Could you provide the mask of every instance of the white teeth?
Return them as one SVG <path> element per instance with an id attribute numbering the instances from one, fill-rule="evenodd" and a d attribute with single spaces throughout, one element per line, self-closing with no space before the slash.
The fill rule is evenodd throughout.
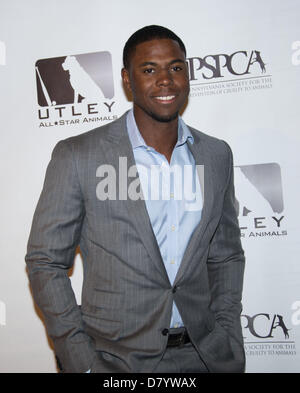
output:
<path id="1" fill-rule="evenodd" d="M 157 97 L 155 98 L 161 100 L 165 101 L 170 100 L 176 97 L 173 95 L 171 96 L 165 96 Z"/>

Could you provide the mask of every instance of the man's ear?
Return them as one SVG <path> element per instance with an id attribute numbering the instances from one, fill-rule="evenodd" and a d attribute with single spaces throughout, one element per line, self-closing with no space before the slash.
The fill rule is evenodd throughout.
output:
<path id="1" fill-rule="evenodd" d="M 129 72 L 126 68 L 122 68 L 121 73 L 122 78 L 123 82 L 124 85 L 127 91 L 130 92 L 132 91 L 130 81 Z"/>

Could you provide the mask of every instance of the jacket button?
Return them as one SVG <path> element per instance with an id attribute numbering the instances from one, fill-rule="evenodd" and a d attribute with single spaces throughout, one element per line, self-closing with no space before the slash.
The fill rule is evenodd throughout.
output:
<path id="1" fill-rule="evenodd" d="M 162 330 L 162 335 L 166 336 L 169 332 L 170 331 L 166 328 Z"/>
<path id="2" fill-rule="evenodd" d="M 177 291 L 178 287 L 175 285 L 172 289 L 172 293 L 175 293 Z"/>

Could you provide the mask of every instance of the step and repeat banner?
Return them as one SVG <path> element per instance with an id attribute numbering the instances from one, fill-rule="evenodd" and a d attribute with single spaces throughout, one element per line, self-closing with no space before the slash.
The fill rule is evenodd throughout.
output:
<path id="1" fill-rule="evenodd" d="M 24 259 L 33 214 L 42 186 L 46 169 L 53 148 L 58 141 L 113 121 L 131 107 L 124 93 L 121 81 L 122 51 L 127 38 L 137 29 L 150 24 L 163 25 L 176 32 L 186 44 L 191 90 L 188 104 L 182 116 L 189 125 L 228 142 L 234 153 L 236 201 L 246 258 L 242 319 L 248 373 L 300 372 L 300 221 L 299 217 L 300 165 L 300 43 L 300 0 L 210 0 L 169 1 L 115 0 L 108 2 L 100 0 L 0 1 L 0 22 L 1 194 L 0 355 L 0 372 L 57 372 L 51 341 L 47 337 L 41 317 L 32 300 Z M 77 299 L 80 304 L 82 274 L 82 262 L 78 253 L 70 276 Z"/>

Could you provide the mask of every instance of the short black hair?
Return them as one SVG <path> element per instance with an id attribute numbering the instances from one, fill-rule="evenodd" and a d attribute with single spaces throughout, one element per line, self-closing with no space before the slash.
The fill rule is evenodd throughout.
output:
<path id="1" fill-rule="evenodd" d="M 186 49 L 184 44 L 180 38 L 172 31 L 167 28 L 161 26 L 155 25 L 150 25 L 142 28 L 133 33 L 126 43 L 123 50 L 123 62 L 124 68 L 128 69 L 130 61 L 130 58 L 138 44 L 155 39 L 171 39 L 177 42 L 182 50 L 186 57 Z"/>

